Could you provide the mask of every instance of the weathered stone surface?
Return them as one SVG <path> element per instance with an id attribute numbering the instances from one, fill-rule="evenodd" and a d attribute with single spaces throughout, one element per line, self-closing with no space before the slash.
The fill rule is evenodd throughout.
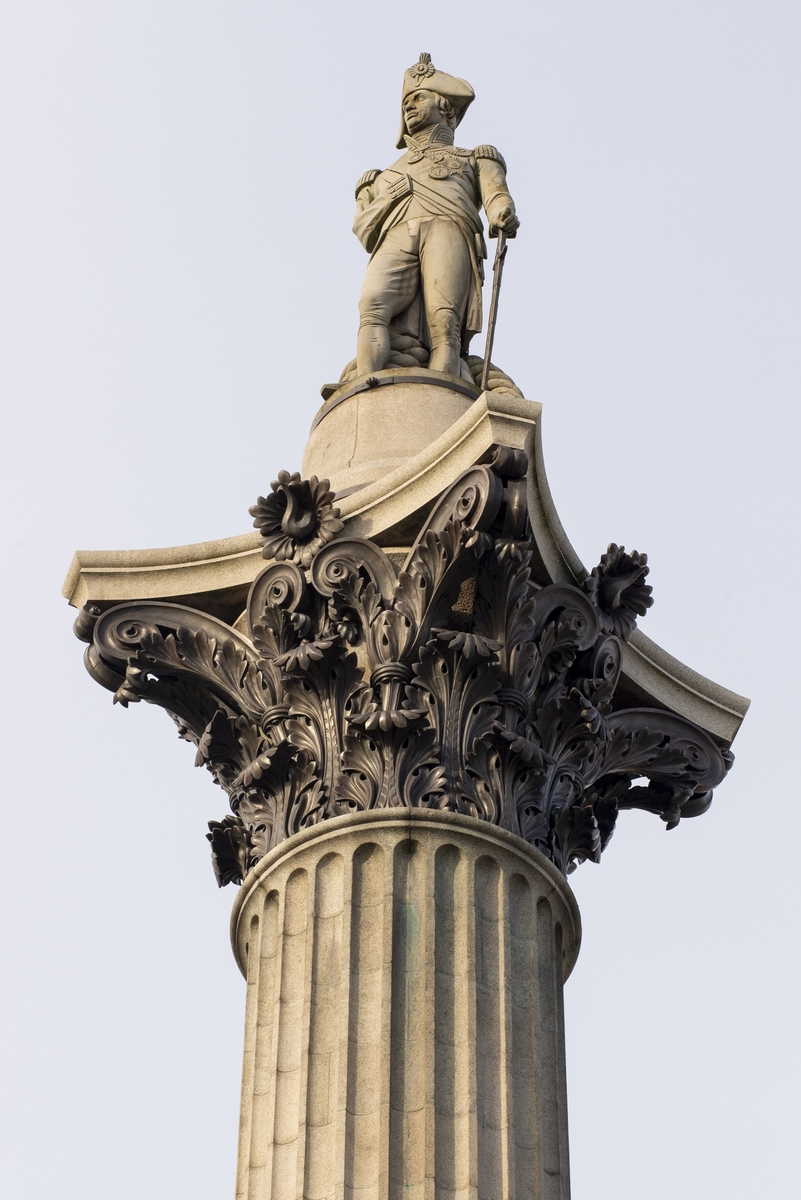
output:
<path id="1" fill-rule="evenodd" d="M 403 466 L 438 439 L 468 411 L 478 396 L 477 389 L 462 381 L 430 372 L 391 370 L 374 373 L 372 386 L 363 385 L 359 390 L 344 389 L 327 403 L 315 418 L 303 457 L 303 475 L 329 479 L 332 490 L 338 493 L 370 483 Z"/>
<path id="2" fill-rule="evenodd" d="M 569 1179 L 562 987 L 579 953 L 580 921 L 575 899 L 565 881 L 545 858 L 513 835 L 457 814 L 393 810 L 340 818 L 296 835 L 263 859 L 239 891 L 231 918 L 234 952 L 248 984 L 237 1200 L 356 1197 L 368 1200 L 515 1196 L 516 1200 L 568 1200 Z"/>
<path id="3" fill-rule="evenodd" d="M 519 223 L 506 180 L 506 163 L 496 147 L 483 144 L 470 150 L 454 146 L 454 131 L 474 94 L 469 84 L 434 67 L 427 53 L 405 74 L 402 99 L 401 156 L 388 170 L 369 169 L 357 182 L 354 231 L 370 256 L 359 301 L 360 318 L 356 362 L 357 375 L 362 378 L 388 366 L 394 350 L 406 348 L 409 364 L 470 379 L 470 368 L 465 359 L 472 336 L 482 329 L 483 261 L 486 255 L 480 209 L 487 213 L 490 236 L 515 236 Z"/>

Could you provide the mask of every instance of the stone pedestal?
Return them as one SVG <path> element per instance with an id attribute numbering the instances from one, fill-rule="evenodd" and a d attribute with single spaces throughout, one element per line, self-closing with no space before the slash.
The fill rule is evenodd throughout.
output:
<path id="1" fill-rule="evenodd" d="M 479 394 L 478 388 L 464 381 L 443 373 L 398 368 L 376 372 L 368 381 L 362 380 L 335 393 L 316 415 L 304 453 L 302 475 L 328 479 L 333 490 L 339 494 L 364 486 L 399 468 L 433 443 L 469 411 Z"/>
<path id="2" fill-rule="evenodd" d="M 346 815 L 308 828 L 276 847 L 252 870 L 238 894 L 232 917 L 232 939 L 237 960 L 248 981 L 237 1200 L 333 1200 L 336 1196 L 364 1200 L 473 1200 L 567 1200 L 569 1183 L 562 987 L 579 953 L 580 923 L 576 902 L 564 878 L 546 857 L 516 836 L 482 821 L 444 811 L 395 809 Z"/>

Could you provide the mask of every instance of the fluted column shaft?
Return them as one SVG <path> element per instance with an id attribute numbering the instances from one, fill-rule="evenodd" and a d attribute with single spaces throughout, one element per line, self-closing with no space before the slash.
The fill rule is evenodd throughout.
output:
<path id="1" fill-rule="evenodd" d="M 424 810 L 387 810 L 336 818 L 289 839 L 258 864 L 239 892 L 231 921 L 235 954 L 249 982 L 236 1200 L 568 1200 L 569 1184 L 562 986 L 577 957 L 580 933 L 578 908 L 567 883 L 549 861 L 513 834 L 463 816 Z"/>

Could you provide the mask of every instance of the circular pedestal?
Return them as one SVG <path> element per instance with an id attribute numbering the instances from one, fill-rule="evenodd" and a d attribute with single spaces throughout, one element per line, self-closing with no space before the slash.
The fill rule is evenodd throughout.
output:
<path id="1" fill-rule="evenodd" d="M 328 478 L 335 493 L 352 490 L 378 479 L 424 449 L 464 414 L 480 393 L 466 381 L 435 372 L 397 368 L 375 373 L 372 387 L 363 379 L 333 396 L 317 414 L 304 453 L 302 470 L 304 477 Z"/>
<path id="2" fill-rule="evenodd" d="M 575 898 L 557 869 L 527 843 L 489 824 L 449 813 L 415 810 L 384 810 L 337 818 L 304 831 L 276 848 L 247 876 L 231 916 L 236 958 L 247 977 L 248 989 L 237 1200 L 356 1197 L 366 1200 L 439 1200 L 478 1197 L 488 1200 L 567 1200 L 569 1192 L 562 986 L 579 953 L 580 925 Z"/>

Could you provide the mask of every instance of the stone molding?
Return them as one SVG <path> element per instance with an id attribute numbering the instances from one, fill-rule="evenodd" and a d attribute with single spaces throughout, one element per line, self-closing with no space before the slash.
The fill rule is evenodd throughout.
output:
<path id="1" fill-rule="evenodd" d="M 458 421 L 406 463 L 381 478 L 337 501 L 346 535 L 376 538 L 386 545 L 389 532 L 422 510 L 460 474 L 501 444 L 522 448 L 540 415 L 541 405 L 495 392 L 483 394 Z M 224 539 L 173 547 L 127 551 L 76 551 L 61 593 L 78 609 L 88 603 L 107 605 L 142 599 L 161 599 L 173 602 L 197 597 L 206 598 L 226 589 L 244 589 L 244 594 L 262 567 L 260 534 L 248 533 Z"/>
<path id="2" fill-rule="evenodd" d="M 337 501 L 346 536 L 369 537 L 388 547 L 394 545 L 393 529 L 409 539 L 409 523 L 464 471 L 500 444 L 526 449 L 529 458 L 528 509 L 540 582 L 579 584 L 589 574 L 566 536 L 552 500 L 545 470 L 539 404 L 495 392 L 483 394 L 455 424 L 411 460 L 379 480 Z M 254 532 L 230 538 L 178 547 L 130 551 L 77 551 L 62 591 L 74 607 L 92 606 L 102 611 L 113 605 L 138 600 L 157 600 L 187 604 L 233 623 L 243 611 L 249 588 L 262 567 L 260 536 Z M 699 674 L 660 648 L 637 629 L 623 649 L 622 678 L 643 702 L 680 713 L 728 746 L 733 741 L 750 701 Z"/>
<path id="3" fill-rule="evenodd" d="M 728 746 L 732 743 L 749 707 L 749 700 L 698 673 L 660 647 L 639 629 L 635 629 L 623 649 L 621 678 L 647 703 L 655 703 L 692 721 Z M 541 421 L 525 444 L 530 462 L 527 502 L 533 542 L 539 562 L 541 582 L 580 585 L 590 574 L 567 537 L 553 501 L 545 469 Z"/>
<path id="4" fill-rule="evenodd" d="M 308 845 L 330 837 L 337 837 L 342 831 L 354 833 L 362 827 L 372 836 L 378 836 L 377 831 L 384 828 L 395 829 L 405 824 L 407 837 L 423 836 L 423 831 L 429 827 L 457 831 L 464 837 L 478 838 L 489 848 L 496 846 L 523 859 L 550 881 L 552 889 L 567 913 L 562 925 L 570 934 L 564 946 L 564 982 L 569 978 L 578 956 L 581 940 L 581 924 L 580 911 L 572 889 L 564 876 L 545 855 L 516 835 L 502 828 L 468 816 L 440 810 L 410 809 L 387 809 L 379 812 L 357 812 L 344 815 L 300 831 L 273 849 L 260 861 L 237 891 L 231 911 L 230 930 L 232 951 L 243 976 L 247 977 L 247 930 L 242 914 L 254 891 L 263 887 L 262 881 L 278 862 L 289 863 Z"/>

